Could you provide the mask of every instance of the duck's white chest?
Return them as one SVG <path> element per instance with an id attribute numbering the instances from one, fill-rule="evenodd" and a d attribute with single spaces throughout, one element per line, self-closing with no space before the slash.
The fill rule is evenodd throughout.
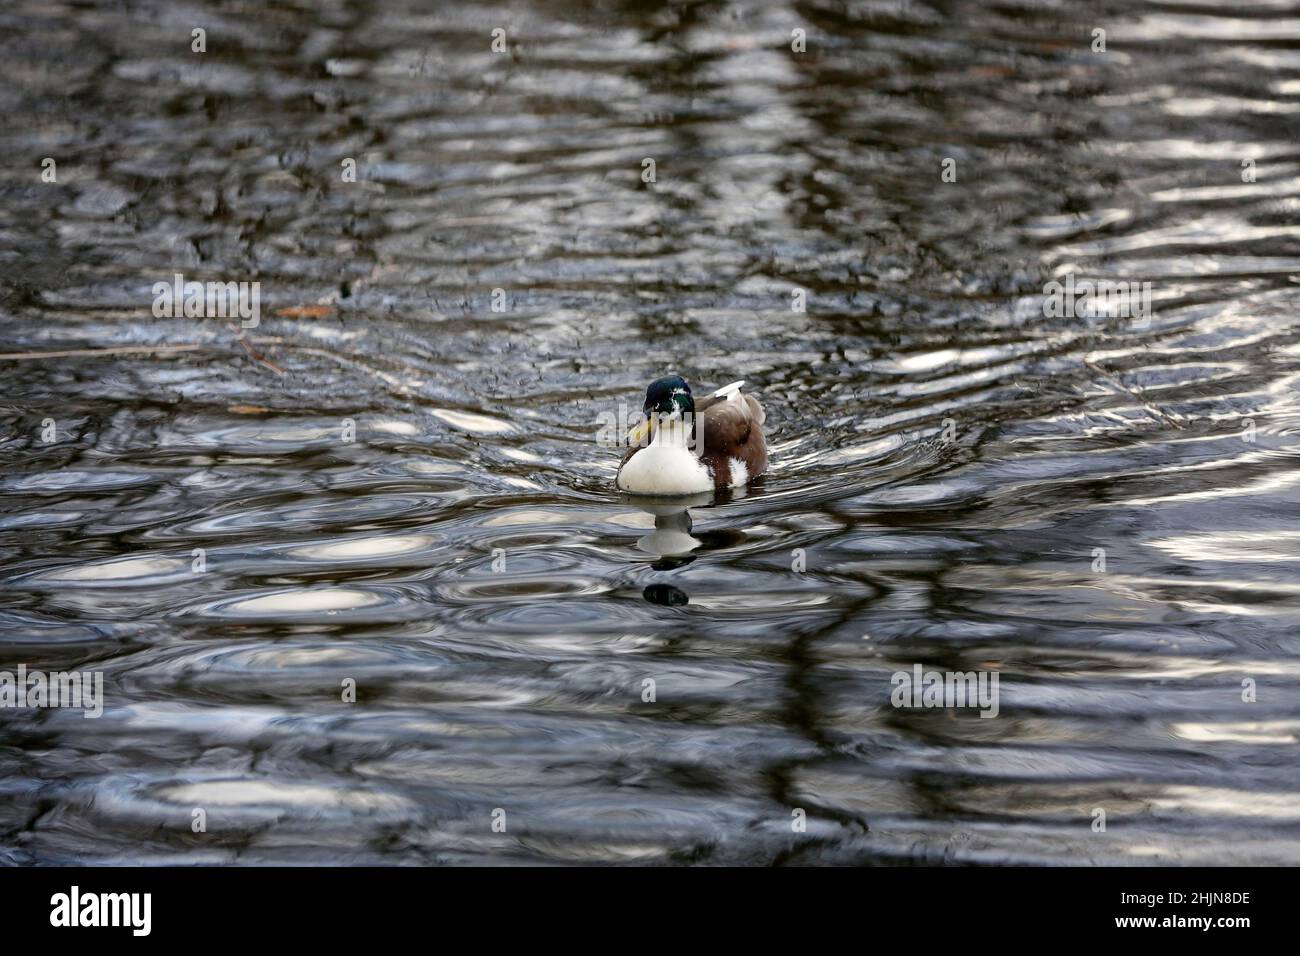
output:
<path id="1" fill-rule="evenodd" d="M 617 484 L 620 489 L 634 493 L 652 495 L 679 495 L 694 494 L 714 490 L 714 482 L 703 462 L 686 448 L 657 445 L 653 444 L 641 449 L 628 460 L 618 473 Z"/>

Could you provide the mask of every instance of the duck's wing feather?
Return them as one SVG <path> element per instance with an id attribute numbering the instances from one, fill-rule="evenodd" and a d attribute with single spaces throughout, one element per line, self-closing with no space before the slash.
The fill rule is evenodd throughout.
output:
<path id="1" fill-rule="evenodd" d="M 710 395 L 694 402 L 695 410 L 697 416 L 702 416 L 709 409 L 726 400 L 724 396 Z"/>
<path id="2" fill-rule="evenodd" d="M 739 393 L 745 382 L 741 380 L 729 384 L 716 390 L 709 395 L 695 401 L 694 404 L 697 416 L 707 409 L 721 402 L 729 400 L 734 394 Z"/>
<path id="3" fill-rule="evenodd" d="M 744 463 L 749 477 L 756 477 L 766 470 L 767 458 L 766 446 L 762 428 L 766 416 L 761 404 L 754 395 L 740 394 L 732 398 L 711 402 L 702 413 L 697 403 L 697 413 L 703 432 L 702 453 L 721 485 L 730 473 L 730 459 L 737 459 Z"/>

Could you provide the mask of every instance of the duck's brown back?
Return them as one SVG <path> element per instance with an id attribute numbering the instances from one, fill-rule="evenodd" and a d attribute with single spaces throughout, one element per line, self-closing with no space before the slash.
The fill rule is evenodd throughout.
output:
<path id="1" fill-rule="evenodd" d="M 765 472 L 768 464 L 766 444 L 762 426 L 766 416 L 761 404 L 755 396 L 743 393 L 740 401 L 724 400 L 710 403 L 701 411 L 697 410 L 703 433 L 703 448 L 701 456 L 712 473 L 716 488 L 729 487 L 732 483 L 732 458 L 743 462 L 750 480 Z"/>

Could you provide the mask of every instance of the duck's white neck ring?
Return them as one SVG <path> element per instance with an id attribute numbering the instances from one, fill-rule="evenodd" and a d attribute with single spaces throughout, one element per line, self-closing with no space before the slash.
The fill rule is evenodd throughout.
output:
<path id="1" fill-rule="evenodd" d="M 691 422 L 689 418 L 684 419 L 681 414 L 665 414 L 657 417 L 654 424 L 651 447 L 665 447 L 686 449 L 690 447 Z"/>

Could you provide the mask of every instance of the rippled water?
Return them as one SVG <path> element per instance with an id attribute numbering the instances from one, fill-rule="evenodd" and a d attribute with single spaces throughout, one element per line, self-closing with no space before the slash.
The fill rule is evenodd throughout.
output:
<path id="1" fill-rule="evenodd" d="M 0 13 L 0 314 L 5 332 L 0 430 L 0 667 L 102 670 L 106 711 L 95 721 L 69 710 L 0 710 L 0 859 L 10 862 L 1300 863 L 1297 453 L 1300 289 L 1300 18 L 1284 3 L 1009 3 L 467 4 L 62 4 L 19 0 Z M 611 487 L 619 454 L 594 442 L 597 420 L 671 369 L 707 386 L 746 378 L 768 406 L 773 468 L 750 492 L 658 519 Z M 1000 715 L 891 707 L 891 675 L 915 666 L 999 674 Z M 153 283 L 186 279 L 260 282 L 262 322 L 152 317 Z M 1044 317 L 1043 283 L 1066 276 L 1152 283 L 1152 317 Z"/>

